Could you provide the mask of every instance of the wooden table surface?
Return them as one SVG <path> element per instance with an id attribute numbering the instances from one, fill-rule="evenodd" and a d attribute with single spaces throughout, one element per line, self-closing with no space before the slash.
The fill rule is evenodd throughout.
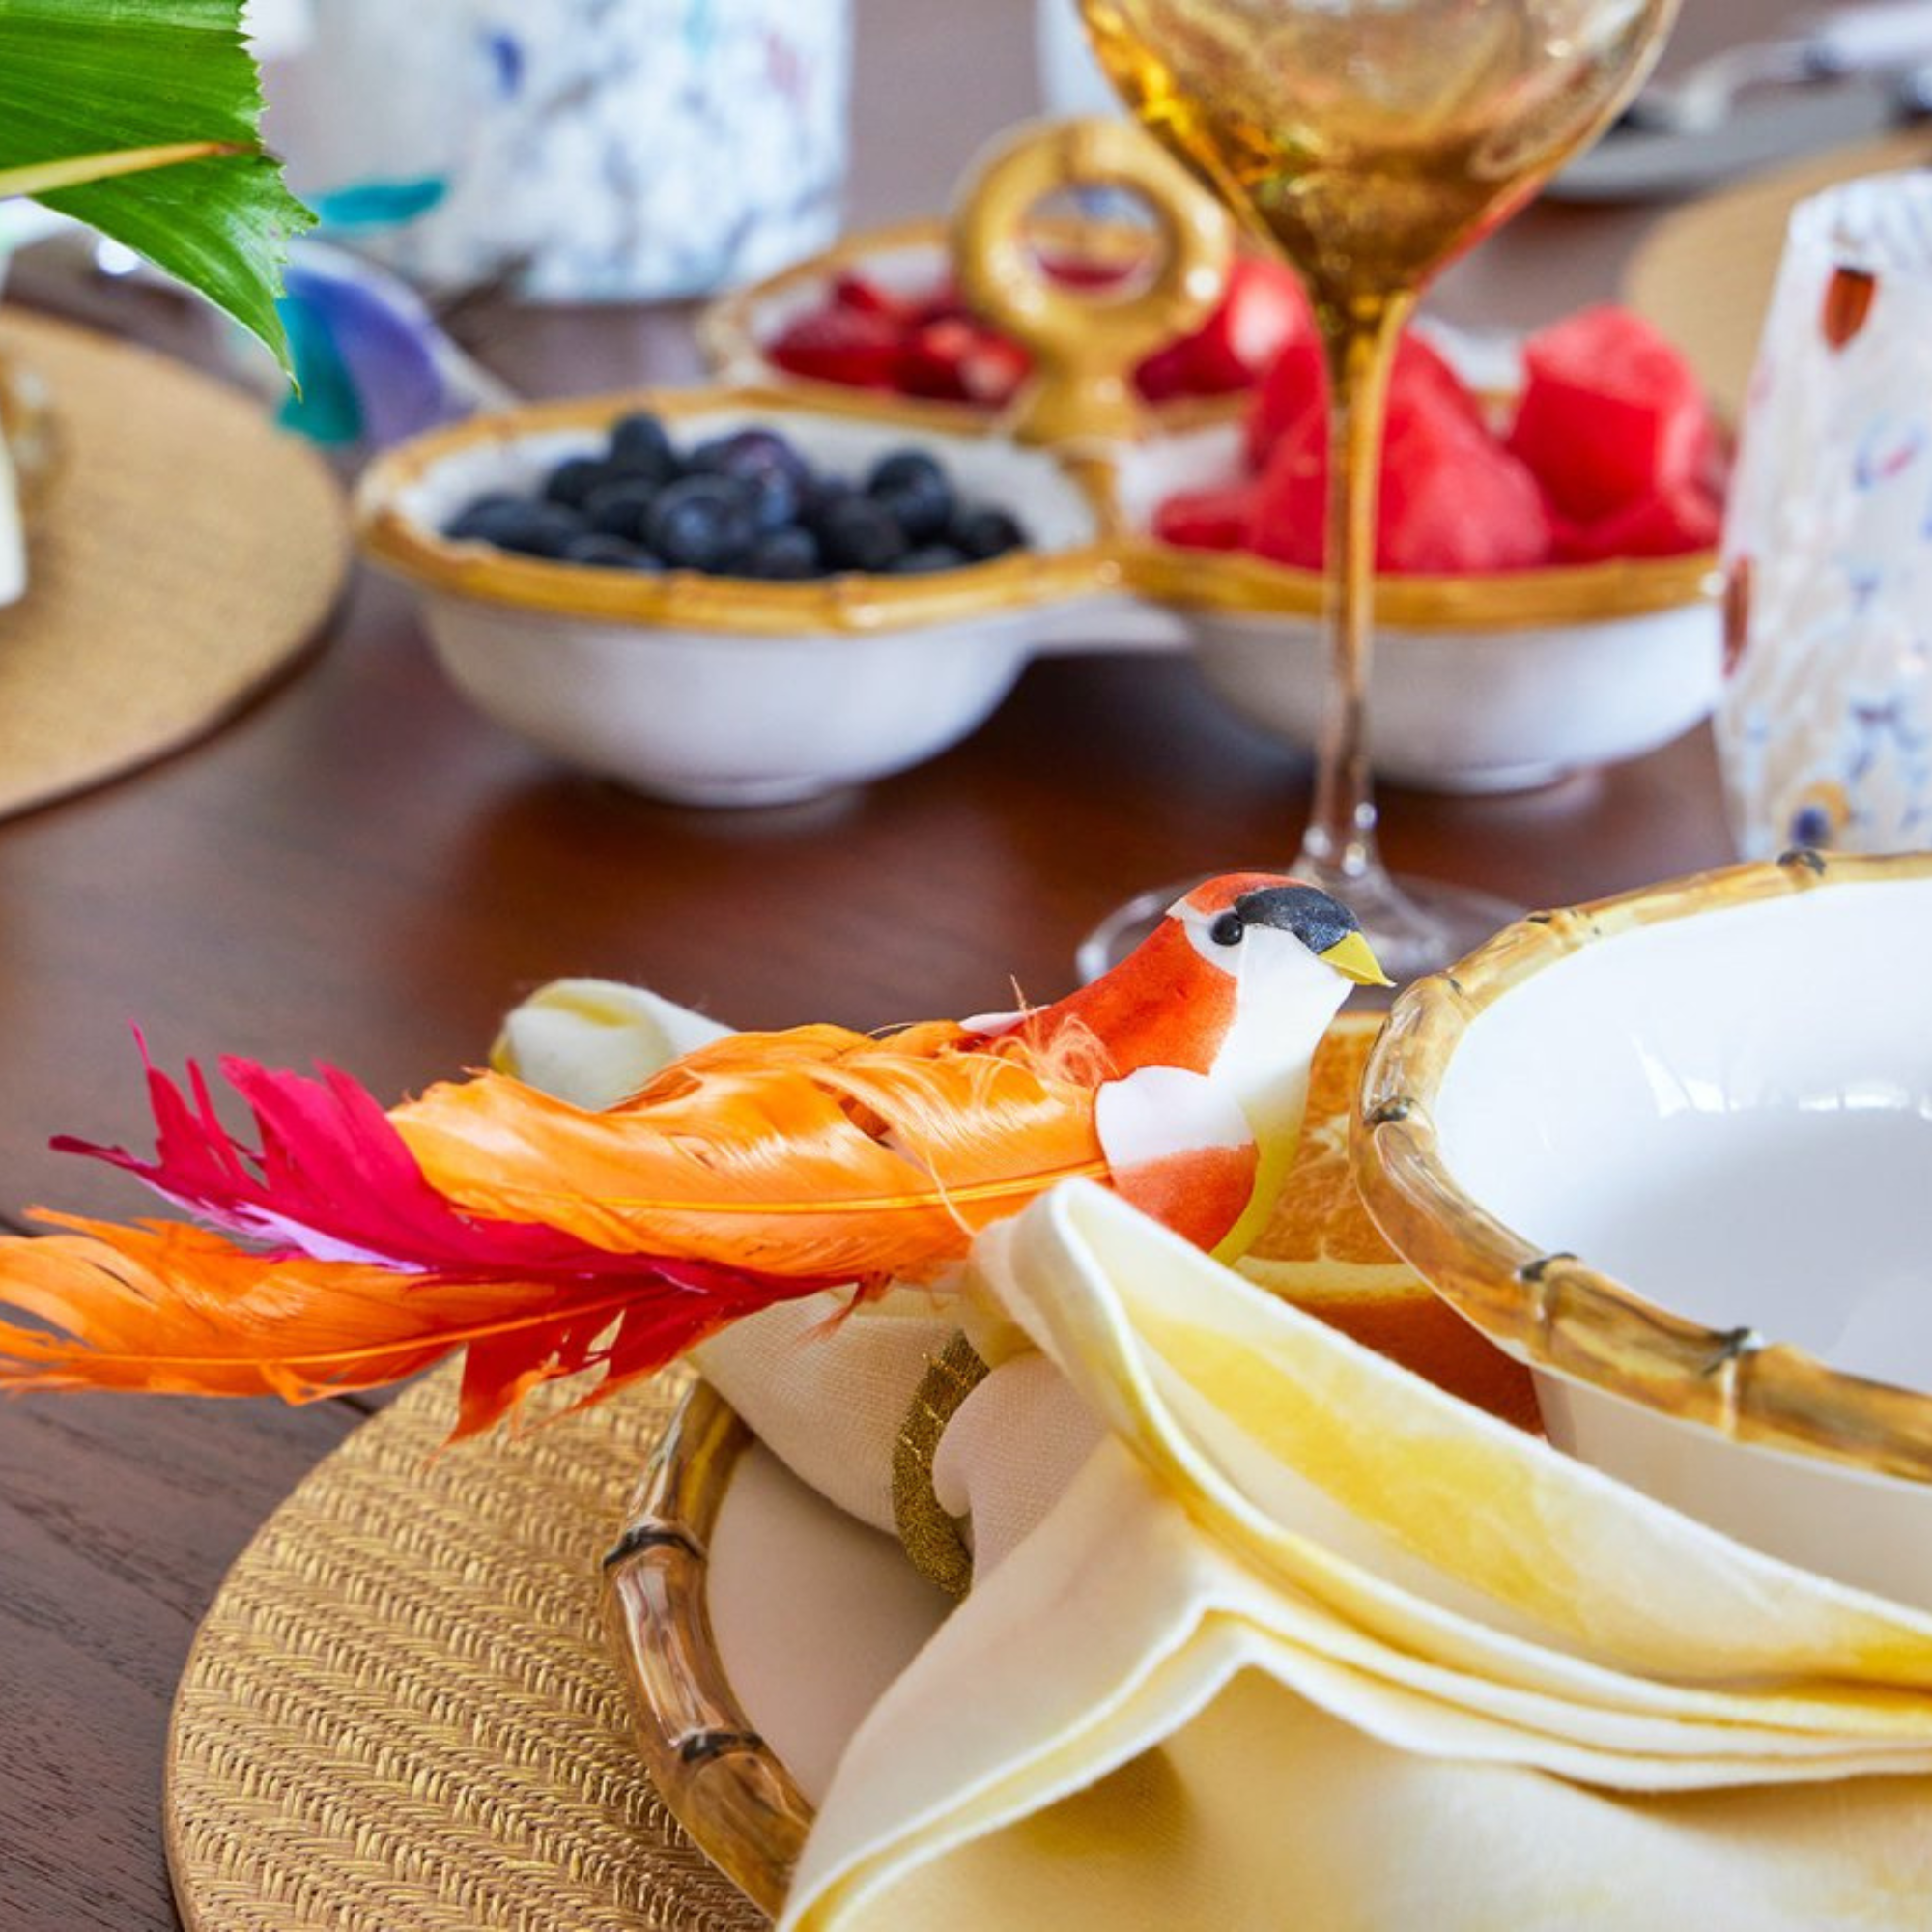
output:
<path id="1" fill-rule="evenodd" d="M 813 805 L 761 812 L 705 812 L 658 805 L 558 767 L 467 710 L 443 683 L 395 585 L 358 577 L 319 655 L 226 730 L 141 776 L 0 827 L 0 1214 L 43 1203 L 125 1215 L 144 1206 L 116 1177 L 45 1151 L 51 1132 L 137 1141 L 143 1129 L 133 1021 L 165 1065 L 229 1051 L 290 1065 L 327 1057 L 389 1095 L 476 1061 L 503 1008 L 550 976 L 628 977 L 748 1026 L 829 1018 L 864 1027 L 1002 1005 L 1010 975 L 1036 1000 L 1065 989 L 1077 937 L 1128 891 L 1208 868 L 1286 859 L 1306 799 L 1306 761 L 1252 734 L 1216 706 L 1184 662 L 1125 658 L 1041 663 L 969 743 L 907 775 Z M 0 1404 L 0 1923 L 11 1932 L 151 1932 L 176 1924 L 162 1853 L 160 1778 L 169 1698 L 195 1627 L 231 1559 L 300 1475 L 361 1419 L 358 1406 L 68 1398 Z M 1522 797 L 1462 801 L 1390 788 L 1382 794 L 1386 849 L 1395 865 L 1546 904 L 1609 892 L 1728 858 L 1707 738 L 1697 733 L 1652 757 Z M 852 216 L 866 222 L 934 210 L 980 139 L 1036 104 L 1027 0 L 861 0 Z M 1438 307 L 1470 323 L 1534 323 L 1614 290 L 1619 264 L 1653 213 L 1543 207 L 1449 277 Z M 527 390 L 568 391 L 695 374 L 687 317 L 676 312 L 497 310 L 471 327 L 479 353 Z M 1785 11 L 1726 9 L 1725 32 Z"/>

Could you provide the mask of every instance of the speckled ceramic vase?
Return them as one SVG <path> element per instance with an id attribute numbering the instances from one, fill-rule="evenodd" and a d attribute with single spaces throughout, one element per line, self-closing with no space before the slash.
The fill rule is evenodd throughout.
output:
<path id="1" fill-rule="evenodd" d="M 771 271 L 826 244 L 837 232 L 846 160 L 851 0 L 327 0 L 314 9 L 311 46 L 289 80 L 301 99 L 289 118 L 292 169 L 299 185 L 372 252 L 428 286 L 451 288 L 505 276 L 535 299 L 586 300 L 671 298 L 714 291 Z"/>
<path id="2" fill-rule="evenodd" d="M 1732 822 L 1743 855 L 1757 859 L 1795 845 L 1874 852 L 1932 846 L 1932 175 L 1915 172 L 1854 181 L 1795 210 L 1747 401 L 1725 531 L 1727 680 L 1715 722 Z"/>

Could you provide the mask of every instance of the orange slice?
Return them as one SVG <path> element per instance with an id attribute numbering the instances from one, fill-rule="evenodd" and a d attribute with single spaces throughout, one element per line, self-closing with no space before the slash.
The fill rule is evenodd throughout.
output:
<path id="1" fill-rule="evenodd" d="M 1301 1141 L 1266 1229 L 1238 1268 L 1246 1277 L 1437 1384 L 1519 1425 L 1537 1428 L 1537 1413 L 1528 1373 L 1456 1314 L 1385 1241 L 1370 1218 L 1352 1179 L 1348 1151 L 1350 1124 L 1367 1058 L 1380 1026 L 1379 1014 L 1345 1014 L 1334 1023 L 1316 1053 Z"/>

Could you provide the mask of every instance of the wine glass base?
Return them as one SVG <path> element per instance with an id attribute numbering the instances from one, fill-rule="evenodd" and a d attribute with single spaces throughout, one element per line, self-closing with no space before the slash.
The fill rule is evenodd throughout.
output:
<path id="1" fill-rule="evenodd" d="M 1521 917 L 1521 908 L 1479 890 L 1434 880 L 1375 874 L 1350 878 L 1326 867 L 1312 867 L 1304 854 L 1293 867 L 1297 876 L 1343 900 L 1355 914 L 1380 964 L 1397 986 L 1454 963 L 1503 926 Z M 1075 954 L 1076 969 L 1083 982 L 1096 979 L 1125 958 L 1152 931 L 1174 902 L 1210 874 L 1138 894 L 1107 916 L 1080 942 Z"/>

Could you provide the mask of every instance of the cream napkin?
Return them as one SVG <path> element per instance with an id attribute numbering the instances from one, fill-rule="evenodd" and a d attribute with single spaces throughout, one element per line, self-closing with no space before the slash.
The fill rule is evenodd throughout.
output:
<path id="1" fill-rule="evenodd" d="M 973 1592 L 870 1713 L 836 1772 L 781 1923 L 799 1932 L 1002 1927 L 1437 1928 L 1927 1926 L 1932 1913 L 1932 1620 L 1759 1555 L 1587 1469 L 1265 1294 L 1096 1187 L 1067 1186 L 980 1240 L 972 1321 L 999 1364 L 955 1415 L 934 1463 L 942 1501 L 971 1511 L 978 1548 Z M 959 1318 L 907 1302 L 825 1331 L 822 1307 L 775 1311 L 706 1349 L 705 1372 L 809 1482 L 822 1458 L 885 1456 L 931 1341 Z M 884 1479 L 874 1467 L 818 1483 L 875 1511 Z"/>
<path id="2" fill-rule="evenodd" d="M 980 1283 L 1107 1425 L 1108 1436 L 1031 1536 L 986 1576 L 879 1703 L 849 1746 L 810 1838 L 781 1925 L 795 1928 L 1161 1927 L 1926 1926 L 1932 1907 L 1932 1619 L 1791 1569 L 1662 1508 L 1383 1360 L 1218 1265 L 1100 1189 L 1066 1186 L 979 1243 Z"/>

